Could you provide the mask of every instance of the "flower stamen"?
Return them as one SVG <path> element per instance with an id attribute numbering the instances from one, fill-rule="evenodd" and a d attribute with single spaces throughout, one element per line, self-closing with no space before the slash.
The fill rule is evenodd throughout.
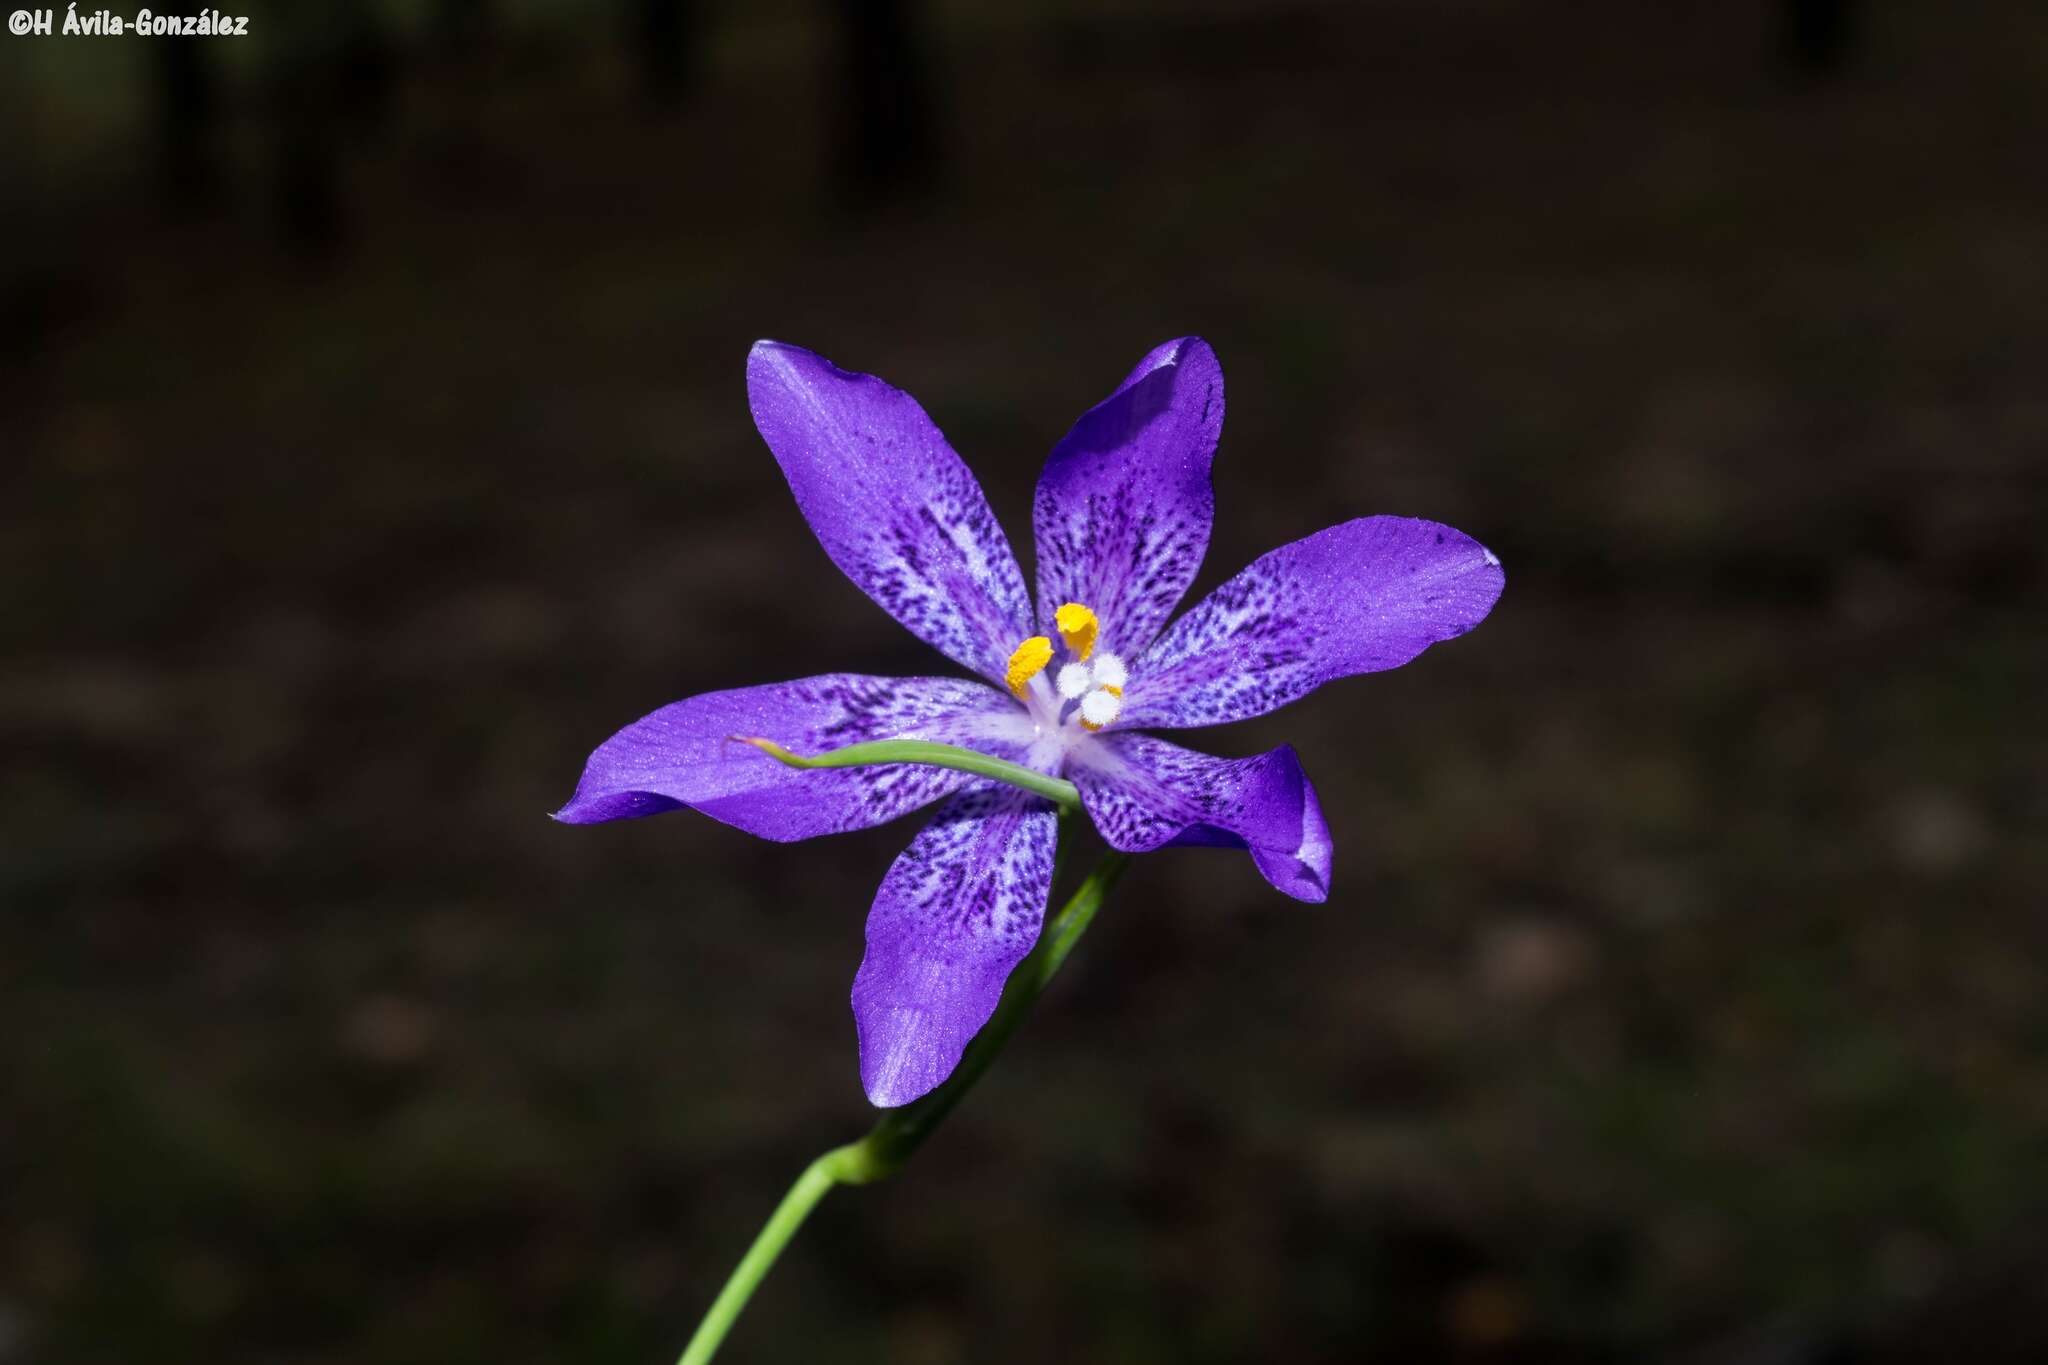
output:
<path id="1" fill-rule="evenodd" d="M 1051 640 L 1045 636 L 1033 636 L 1022 641 L 1009 658 L 1006 670 L 1006 682 L 1013 694 L 1021 701 L 1025 696 L 1028 683 L 1045 669 L 1053 656 L 1054 650 Z"/>
<path id="2" fill-rule="evenodd" d="M 1063 640 L 1080 661 L 1087 661 L 1094 648 L 1099 628 L 1098 620 L 1094 612 L 1085 605 L 1069 602 L 1059 607 L 1055 613 L 1055 624 Z"/>

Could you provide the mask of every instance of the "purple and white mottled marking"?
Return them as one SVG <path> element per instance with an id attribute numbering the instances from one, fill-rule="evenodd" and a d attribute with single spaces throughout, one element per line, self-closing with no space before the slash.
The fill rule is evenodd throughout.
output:
<path id="1" fill-rule="evenodd" d="M 1031 615 L 1022 573 L 976 479 L 914 399 L 875 377 L 845 371 L 801 348 L 763 341 L 753 348 L 747 372 L 750 405 L 757 426 L 781 467 L 801 511 L 829 556 L 851 580 L 904 626 L 963 666 L 1000 683 L 1005 659 L 1026 630 Z"/>
<path id="2" fill-rule="evenodd" d="M 1157 634 L 1193 580 L 1207 547 L 1215 509 L 1210 470 L 1224 414 L 1222 373 L 1209 346 L 1190 337 L 1161 347 L 1144 358 L 1112 395 L 1083 416 L 1053 450 L 1041 476 L 1033 507 L 1040 632 L 1054 635 L 1052 613 L 1065 602 L 1081 602 L 1096 612 L 1100 623 L 1099 649 L 1123 655 L 1136 654 Z"/>
<path id="3" fill-rule="evenodd" d="M 1275 888 L 1302 901 L 1319 902 L 1327 897 L 1333 849 L 1317 795 L 1290 745 L 1245 759 L 1225 759 L 1189 750 L 1147 734 L 1107 733 L 1078 753 L 1070 771 L 1093 823 L 1111 847 L 1139 853 L 1172 844 L 1248 848 L 1259 870 Z"/>
<path id="4" fill-rule="evenodd" d="M 1009 697 L 979 683 L 955 678 L 896 678 L 851 674 L 831 674 L 788 682 L 703 694 L 662 708 L 616 733 L 592 754 L 577 791 L 555 817 L 567 823 L 585 824 L 650 815 L 687 805 L 760 837 L 785 842 L 870 827 L 918 809 L 968 784 L 970 775 L 927 765 L 896 764 L 840 769 L 795 769 L 778 762 L 732 736 L 767 738 L 796 753 L 814 754 L 883 738 L 911 738 L 960 745 L 1021 762 L 1034 740 L 1033 730 Z"/>
<path id="5" fill-rule="evenodd" d="M 1051 883 L 1056 837 L 1056 812 L 1048 801 L 1013 787 L 980 782 L 948 799 L 887 872 L 868 917 L 865 954 L 853 986 L 862 1080 L 870 1100 L 882 1107 L 906 1103 L 938 1085 L 952 1072 L 966 1044 L 991 1016 L 1010 972 L 1036 944 Z"/>

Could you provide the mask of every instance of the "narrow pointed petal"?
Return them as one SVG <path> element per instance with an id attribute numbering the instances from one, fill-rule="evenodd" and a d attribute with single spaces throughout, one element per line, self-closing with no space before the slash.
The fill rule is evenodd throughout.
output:
<path id="1" fill-rule="evenodd" d="M 992 1015 L 1010 972 L 1037 943 L 1051 882 L 1056 836 L 1055 810 L 1042 799 L 1009 787 L 977 787 L 950 797 L 886 875 L 867 920 L 867 949 L 852 990 L 863 1084 L 870 1101 L 881 1108 L 906 1104 L 933 1089 L 951 1075 L 966 1045 Z"/>
<path id="2" fill-rule="evenodd" d="M 953 770 L 911 763 L 828 770 L 794 769 L 732 735 L 766 738 L 798 753 L 811 754 L 870 740 L 908 737 L 962 745 L 1007 758 L 1022 758 L 1030 741 L 1030 719 L 1005 695 L 971 680 L 830 674 L 789 682 L 703 694 L 672 704 L 620 730 L 592 754 L 573 797 L 555 816 L 566 823 L 585 824 L 649 815 L 685 805 L 761 837 L 784 842 L 877 825 L 916 809 L 979 779 Z"/>
<path id="3" fill-rule="evenodd" d="M 1196 752 L 1144 734 L 1107 734 L 1080 749 L 1070 773 L 1081 790 L 1084 807 L 1108 844 L 1123 851 L 1144 852 L 1171 844 L 1248 848 L 1260 872 L 1275 888 L 1301 901 L 1322 902 L 1329 892 L 1333 847 L 1316 792 L 1289 745 L 1247 759 L 1224 759 Z"/>
<path id="4" fill-rule="evenodd" d="M 1177 621 L 1132 668 L 1119 728 L 1176 728 L 1226 723 L 1270 712 L 1337 678 L 1402 665 L 1433 643 L 1463 635 L 1487 615 L 1505 584 L 1500 560 L 1478 542 L 1447 526 L 1424 520 L 1382 516 L 1349 521 L 1270 552 L 1216 590 Z"/>
<path id="5" fill-rule="evenodd" d="M 1135 654 L 1146 646 L 1164 625 L 1198 571 L 1209 540 L 1215 506 L 1210 473 L 1224 412 L 1222 371 L 1210 347 L 1198 338 L 1186 338 L 1161 346 L 1143 359 L 1113 394 L 1083 416 L 1049 456 L 1033 502 L 1040 626 L 1050 632 L 1053 612 L 1067 601 L 1092 607 L 1101 622 L 1100 647 L 1112 653 Z"/>
<path id="6" fill-rule="evenodd" d="M 1009 653 L 1029 632 L 1030 609 L 1021 571 L 978 483 L 915 399 L 876 378 L 846 371 L 802 348 L 763 340 L 755 345 L 748 360 L 749 399 L 756 425 L 782 468 L 800 509 L 830 557 L 854 583 L 913 633 L 981 676 L 1000 682 Z"/>

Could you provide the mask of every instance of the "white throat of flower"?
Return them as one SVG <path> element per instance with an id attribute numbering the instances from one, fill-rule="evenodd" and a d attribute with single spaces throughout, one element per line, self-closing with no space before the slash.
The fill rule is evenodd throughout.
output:
<path id="1" fill-rule="evenodd" d="M 1086 731 L 1098 731 L 1118 719 L 1128 675 L 1125 664 L 1115 653 L 1094 651 L 1099 625 L 1095 612 L 1084 605 L 1070 602 L 1057 609 L 1054 623 L 1070 657 L 1052 677 L 1054 696 L 1047 696 L 1040 680 L 1057 653 L 1049 636 L 1033 636 L 1021 642 L 1008 661 L 1006 680 L 1013 694 L 1037 712 L 1045 709 L 1052 724 L 1062 726 L 1070 716 Z"/>

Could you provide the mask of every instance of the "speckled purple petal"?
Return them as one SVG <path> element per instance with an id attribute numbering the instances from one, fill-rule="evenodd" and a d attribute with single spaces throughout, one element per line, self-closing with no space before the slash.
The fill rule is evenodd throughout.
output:
<path id="1" fill-rule="evenodd" d="M 952 1073 L 965 1046 L 992 1015 L 1009 973 L 1037 943 L 1051 882 L 1057 819 L 1049 802 L 1015 788 L 987 783 L 952 796 L 886 874 L 867 921 L 867 948 L 852 991 L 863 1085 L 872 1104 L 884 1107 L 900 1106 L 930 1091 Z"/>
<path id="2" fill-rule="evenodd" d="M 748 360 L 749 399 L 756 425 L 780 464 L 802 513 L 832 560 L 867 594 L 911 631 L 967 668 L 1000 682 L 1010 653 L 1029 631 L 1030 609 L 1021 571 L 978 483 L 915 399 L 874 377 L 841 370 L 812 351 L 764 340 L 755 345 Z"/>
<path id="3" fill-rule="evenodd" d="M 619 731 L 592 754 L 574 796 L 555 818 L 574 825 L 638 817 L 687 806 L 761 837 L 783 842 L 878 825 L 945 796 L 974 780 L 950 769 L 907 764 L 828 770 L 794 769 L 730 735 L 768 738 L 798 753 L 809 754 L 875 739 L 916 738 L 958 744 L 1013 759 L 1021 759 L 1031 739 L 1031 721 L 1007 695 L 970 680 L 833 674 L 776 684 L 704 694 L 669 705 Z"/>
<path id="4" fill-rule="evenodd" d="M 1070 771 L 1093 822 L 1108 844 L 1129 852 L 1149 851 L 1170 844 L 1248 848 L 1261 873 L 1279 890 L 1302 901 L 1322 902 L 1329 892 L 1333 847 L 1317 795 L 1290 745 L 1246 759 L 1224 759 L 1192 751 L 1151 736 L 1129 733 L 1100 735 L 1077 749 Z"/>
<path id="5" fill-rule="evenodd" d="M 1185 338 L 1159 347 L 1143 359 L 1113 394 L 1082 417 L 1049 456 L 1033 502 L 1041 631 L 1052 635 L 1052 612 L 1070 600 L 1091 607 L 1100 621 L 1099 648 L 1129 656 L 1150 643 L 1192 582 L 1207 546 L 1215 508 L 1210 472 L 1224 413 L 1222 373 L 1211 348 L 1198 338 Z"/>
<path id="6" fill-rule="evenodd" d="M 1190 727 L 1236 721 L 1269 712 L 1336 678 L 1399 666 L 1433 643 L 1463 634 L 1485 617 L 1502 591 L 1504 576 L 1498 558 L 1464 533 L 1431 521 L 1383 516 L 1345 522 L 1266 554 L 1185 614 L 1132 666 L 1118 728 Z"/>

